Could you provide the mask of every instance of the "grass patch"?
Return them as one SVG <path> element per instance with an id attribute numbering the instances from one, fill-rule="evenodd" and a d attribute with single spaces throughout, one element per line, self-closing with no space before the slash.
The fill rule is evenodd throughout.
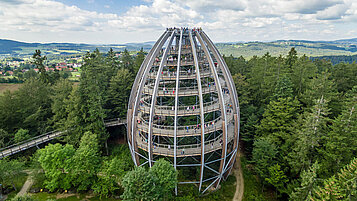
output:
<path id="1" fill-rule="evenodd" d="M 18 175 L 18 176 L 13 178 L 13 181 L 15 185 L 16 189 L 16 191 L 14 191 L 8 194 L 8 200 L 9 200 L 15 197 L 17 194 L 21 189 L 23 185 L 26 181 L 28 177 L 28 176 L 29 175 L 24 172 L 23 172 Z"/>
<path id="2" fill-rule="evenodd" d="M 218 191 L 212 192 L 204 196 L 200 196 L 198 192 L 198 187 L 192 184 L 179 185 L 178 190 L 179 188 L 179 196 L 174 198 L 174 200 L 183 201 L 198 201 L 196 200 L 203 201 L 209 201 L 213 200 L 226 201 L 231 201 L 233 198 L 235 193 L 236 187 L 236 177 L 232 175 L 230 175 L 227 179 L 226 181 L 222 181 L 221 183 L 221 187 Z"/>
<path id="3" fill-rule="evenodd" d="M 82 200 L 97 201 L 101 200 L 102 201 L 112 201 L 117 200 L 119 199 L 110 198 L 106 198 L 104 197 L 100 198 L 99 196 L 95 196 L 87 194 L 67 194 L 65 193 L 61 194 L 53 193 L 39 192 L 41 193 L 30 194 L 32 195 L 30 196 L 39 201 L 45 201 L 50 199 L 62 201 L 78 201 Z"/>
<path id="4" fill-rule="evenodd" d="M 0 95 L 4 93 L 4 92 L 8 90 L 12 92 L 18 90 L 22 85 L 23 84 L 15 83 L 0 83 Z"/>

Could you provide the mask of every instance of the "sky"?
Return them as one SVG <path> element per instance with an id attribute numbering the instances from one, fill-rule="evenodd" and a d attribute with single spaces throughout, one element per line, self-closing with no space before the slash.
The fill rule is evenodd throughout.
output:
<path id="1" fill-rule="evenodd" d="M 297 39 L 306 40 L 333 40 L 357 37 L 357 0 L 71 0 L 0 0 L 0 39 L 8 39 L 29 42 L 64 42 L 98 44 L 120 44 L 132 42 L 156 41 L 167 27 L 201 27 L 211 38 L 215 42 L 262 41 Z"/>

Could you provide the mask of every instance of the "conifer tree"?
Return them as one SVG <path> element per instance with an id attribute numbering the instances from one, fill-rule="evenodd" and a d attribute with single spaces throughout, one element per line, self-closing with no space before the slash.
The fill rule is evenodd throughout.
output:
<path id="1" fill-rule="evenodd" d="M 47 59 L 46 56 L 41 56 L 41 51 L 39 50 L 35 50 L 35 52 L 32 57 L 34 59 L 33 64 L 38 68 L 40 76 L 40 80 L 44 83 L 48 83 L 50 82 L 49 75 L 47 73 L 44 65 L 43 62 Z"/>
<path id="2" fill-rule="evenodd" d="M 292 47 L 288 54 L 286 60 L 286 64 L 289 65 L 287 66 L 291 68 L 295 62 L 296 62 L 298 58 L 297 56 L 297 52 L 294 47 Z"/>
<path id="3" fill-rule="evenodd" d="M 290 161 L 290 165 L 295 172 L 299 172 L 305 170 L 313 164 L 320 156 L 319 151 L 322 147 L 322 143 L 321 139 L 328 134 L 328 129 L 327 124 L 331 120 L 326 116 L 329 114 L 329 110 L 327 107 L 327 102 L 322 95 L 320 99 L 316 100 L 316 105 L 312 108 L 310 112 L 306 113 L 300 130 L 297 130 L 297 139 L 294 146 L 294 151 L 290 153 L 291 160 Z"/>
<path id="4" fill-rule="evenodd" d="M 141 66 L 141 65 L 145 58 L 145 51 L 144 53 L 143 48 L 141 48 L 139 52 L 137 54 L 134 61 L 134 75 L 138 72 Z"/>
<path id="5" fill-rule="evenodd" d="M 122 68 L 129 70 L 132 73 L 134 73 L 134 64 L 132 56 L 130 55 L 127 49 L 125 49 L 122 53 L 121 59 L 119 60 L 121 60 L 121 64 Z"/>
<path id="6" fill-rule="evenodd" d="M 324 185 L 316 188 L 314 197 L 313 195 L 310 200 L 315 201 L 341 200 L 350 201 L 357 199 L 357 158 L 354 158 L 350 163 L 340 170 L 340 172 L 333 176 L 328 179 L 324 180 Z"/>
<path id="7" fill-rule="evenodd" d="M 328 135 L 324 137 L 325 143 L 325 149 L 321 151 L 323 155 L 325 169 L 327 173 L 331 174 L 337 171 L 349 162 L 353 157 L 357 155 L 357 110 L 356 112 L 357 104 L 357 85 L 353 89 L 346 94 L 346 98 L 344 102 L 344 108 L 341 114 L 335 119 L 333 121 L 332 125 L 330 126 L 331 130 Z"/>
<path id="8" fill-rule="evenodd" d="M 306 201 L 310 200 L 311 196 L 313 196 L 315 192 L 314 191 L 314 190 L 318 184 L 319 179 L 316 173 L 320 170 L 320 166 L 316 161 L 309 169 L 305 170 L 302 171 L 300 175 L 301 181 L 300 186 L 294 189 L 294 192 L 291 193 L 290 198 L 293 201 Z"/>

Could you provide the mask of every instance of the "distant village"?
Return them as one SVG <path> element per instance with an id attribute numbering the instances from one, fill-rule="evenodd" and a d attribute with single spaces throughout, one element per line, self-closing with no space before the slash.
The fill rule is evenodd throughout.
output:
<path id="1" fill-rule="evenodd" d="M 32 59 L 29 57 L 22 58 L 10 57 L 0 59 L 0 83 L 20 83 L 24 81 L 28 77 L 36 76 L 39 71 L 39 69 L 32 63 Z M 78 81 L 80 74 L 80 68 L 83 64 L 83 60 L 82 55 L 69 55 L 65 57 L 61 56 L 52 56 L 48 58 L 44 62 L 45 68 L 48 73 L 54 72 L 58 72 L 62 75 L 65 75 L 66 79 L 68 76 L 73 81 Z M 121 57 L 122 53 L 123 52 L 119 52 L 114 55 L 117 57 Z"/>
<path id="2" fill-rule="evenodd" d="M 4 59 L 4 60 L 0 62 L 0 75 L 3 76 L 13 76 L 17 73 L 20 72 L 24 73 L 32 69 L 36 72 L 40 71 L 39 70 L 39 69 L 34 67 L 31 62 L 30 59 L 16 59 L 12 61 L 6 61 L 6 59 Z M 77 58 L 71 58 L 59 63 L 51 64 L 47 64 L 45 67 L 46 71 L 56 71 L 54 70 L 60 71 L 77 72 L 78 70 L 82 65 L 82 62 L 77 62 L 83 58 L 79 57 Z"/>

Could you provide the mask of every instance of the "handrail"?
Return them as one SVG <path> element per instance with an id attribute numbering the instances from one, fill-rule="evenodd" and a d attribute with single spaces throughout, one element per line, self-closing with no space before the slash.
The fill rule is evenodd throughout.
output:
<path id="1" fill-rule="evenodd" d="M 196 128 L 197 129 L 197 133 L 199 133 L 199 132 L 201 125 L 188 125 L 186 126 L 177 126 L 177 129 L 180 130 L 191 130 Z M 153 124 L 153 126 L 154 128 L 170 130 L 174 130 L 174 126 L 168 126 Z M 205 121 L 206 126 L 209 125 L 208 127 L 209 127 L 213 125 L 217 125 L 217 123 L 221 121 L 221 117 L 219 117 L 214 120 L 206 122 Z M 140 122 L 138 125 L 140 128 L 142 124 L 143 125 L 148 126 L 148 122 L 144 119 L 142 117 L 138 117 L 140 118 Z M 227 120 L 229 121 L 233 119 L 233 115 L 232 114 L 228 114 L 227 117 L 228 117 Z"/>
<path id="2" fill-rule="evenodd" d="M 199 144 L 178 145 L 177 146 L 177 155 L 181 156 L 197 155 L 201 154 L 201 143 L 197 143 Z M 153 143 L 154 147 L 153 153 L 159 155 L 172 156 L 174 151 L 172 145 L 165 144 Z M 222 146 L 223 141 L 222 134 L 221 134 L 216 137 L 215 138 L 205 142 L 204 145 L 206 148 L 205 154 L 206 153 L 216 150 L 221 148 Z M 147 149 L 147 142 L 145 137 L 138 133 L 137 134 L 140 139 L 138 142 L 138 146 L 143 149 Z M 227 140 L 229 141 L 234 140 L 234 135 L 229 135 Z M 233 127 L 231 124 L 228 129 L 232 132 L 229 133 L 232 133 Z"/>
<path id="3" fill-rule="evenodd" d="M 199 109 L 199 105 L 197 104 L 193 105 L 180 106 L 179 105 L 178 110 L 182 111 L 186 111 L 188 107 L 190 111 L 194 109 Z M 173 106 L 162 106 L 158 105 L 154 107 L 157 108 L 154 110 L 164 110 L 173 111 L 171 110 L 175 107 Z M 204 103 L 204 110 L 210 110 L 206 107 L 213 105 L 219 104 L 218 98 L 217 100 L 212 101 Z M 146 101 L 145 102 L 145 98 L 143 98 L 142 101 L 143 107 L 151 105 Z M 230 97 L 229 96 L 225 96 L 225 100 L 228 101 Z M 146 109 L 143 110 L 146 111 Z"/>
<path id="4" fill-rule="evenodd" d="M 195 72 L 181 71 L 180 70 L 180 75 L 179 73 L 180 78 L 187 78 L 194 79 L 196 76 Z M 176 72 L 171 72 L 163 71 L 163 73 L 161 79 L 175 79 L 176 77 Z M 201 76 L 204 77 L 208 76 L 212 73 L 208 70 L 210 69 L 203 69 Z M 158 72 L 150 72 L 148 75 L 148 77 L 154 79 L 156 77 L 156 73 Z"/>
<path id="5" fill-rule="evenodd" d="M 56 132 L 60 132 L 57 130 L 53 131 L 52 131 L 42 134 L 41 135 L 30 138 L 18 143 L 10 145 L 6 147 L 0 148 L 0 152 L 3 152 L 1 151 L 6 150 L 10 148 L 18 146 L 24 144 L 28 142 L 30 142 L 37 139 L 41 138 L 45 136 L 47 136 Z"/>
<path id="6" fill-rule="evenodd" d="M 7 156 L 14 154 L 27 149 L 38 145 L 51 140 L 58 137 L 67 132 L 66 130 L 64 131 L 54 130 L 31 138 L 15 144 L 10 145 L 6 147 L 0 148 L 0 159 Z M 124 119 L 117 118 L 115 119 L 110 119 L 104 120 L 104 123 L 106 127 L 108 127 L 114 125 L 119 125 L 126 124 L 126 120 Z"/>

